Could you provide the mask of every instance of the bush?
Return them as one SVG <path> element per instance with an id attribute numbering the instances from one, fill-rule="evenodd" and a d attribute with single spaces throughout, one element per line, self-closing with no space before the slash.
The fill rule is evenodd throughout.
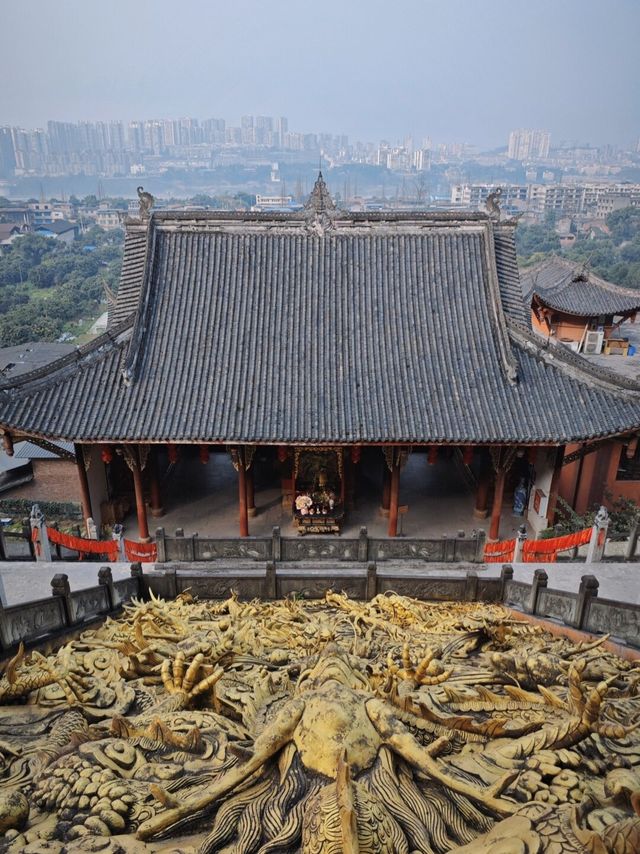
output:
<path id="1" fill-rule="evenodd" d="M 610 518 L 607 537 L 612 540 L 621 541 L 627 538 L 632 528 L 640 518 L 640 507 L 634 500 L 623 498 L 613 499 L 611 493 L 605 492 L 605 498 L 610 506 L 609 512 Z M 548 539 L 576 532 L 592 526 L 599 507 L 597 504 L 593 509 L 579 515 L 563 498 L 558 497 L 558 511 L 563 515 L 555 525 L 541 532 L 540 539 Z"/>
<path id="2" fill-rule="evenodd" d="M 34 501 L 29 499 L 0 499 L 0 515 L 24 518 L 30 516 L 32 506 L 37 503 L 45 517 L 48 523 L 55 521 L 62 518 L 69 519 L 82 519 L 82 510 L 79 502 Z"/>

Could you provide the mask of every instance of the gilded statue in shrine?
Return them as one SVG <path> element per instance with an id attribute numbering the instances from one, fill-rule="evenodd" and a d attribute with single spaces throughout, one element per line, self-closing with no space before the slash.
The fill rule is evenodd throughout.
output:
<path id="1" fill-rule="evenodd" d="M 499 605 L 423 603 L 389 593 L 364 604 L 330 591 L 322 601 L 197 602 L 184 593 L 174 603 L 157 600 L 127 606 L 122 618 L 85 633 L 48 657 L 20 648 L 0 678 L 0 852 L 149 851 L 252 854 L 273 852 L 313 854 L 447 854 L 636 854 L 640 849 L 640 668 L 606 650 L 603 639 L 577 645 L 515 619 Z"/>

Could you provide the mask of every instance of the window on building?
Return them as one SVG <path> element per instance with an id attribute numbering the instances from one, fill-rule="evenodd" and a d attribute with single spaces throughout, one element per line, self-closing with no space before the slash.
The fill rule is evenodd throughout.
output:
<path id="1" fill-rule="evenodd" d="M 640 481 L 640 442 L 636 447 L 635 452 L 631 458 L 627 458 L 627 449 L 623 448 L 616 477 L 617 480 L 627 481 L 634 480 Z"/>

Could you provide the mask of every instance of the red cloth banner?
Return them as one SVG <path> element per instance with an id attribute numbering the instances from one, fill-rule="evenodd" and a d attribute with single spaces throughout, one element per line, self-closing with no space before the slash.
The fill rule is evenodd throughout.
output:
<path id="1" fill-rule="evenodd" d="M 143 562 L 155 562 L 157 559 L 157 547 L 155 543 L 141 543 L 124 539 L 124 546 L 125 556 L 128 561 Z"/>
<path id="2" fill-rule="evenodd" d="M 523 562 L 556 562 L 558 553 L 564 551 L 586 544 L 590 541 L 592 530 L 591 528 L 587 528 L 571 534 L 545 540 L 527 540 L 523 546 Z"/>
<path id="3" fill-rule="evenodd" d="M 515 539 L 505 541 L 501 541 L 494 543 L 489 543 L 485 544 L 484 559 L 485 563 L 496 562 L 509 562 L 513 560 L 515 548 Z"/>
<path id="4" fill-rule="evenodd" d="M 47 534 L 50 542 L 64 547 L 70 550 L 78 551 L 79 555 L 90 554 L 99 554 L 114 562 L 118 560 L 118 545 L 116 541 L 104 541 L 92 540 L 78 537 L 64 533 L 52 528 L 47 527 Z"/>

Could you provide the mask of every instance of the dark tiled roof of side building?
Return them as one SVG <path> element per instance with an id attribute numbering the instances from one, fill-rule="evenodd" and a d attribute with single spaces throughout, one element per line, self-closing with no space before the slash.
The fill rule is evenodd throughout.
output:
<path id="1" fill-rule="evenodd" d="M 526 303 L 530 306 L 534 295 L 547 306 L 558 311 L 577 316 L 586 317 L 623 313 L 640 309 L 640 289 L 636 290 L 617 286 L 597 276 L 582 265 L 556 256 L 551 257 L 522 272 L 522 290 Z"/>
<path id="2" fill-rule="evenodd" d="M 0 392 L 0 424 L 28 433 L 80 441 L 166 441 L 274 443 L 390 442 L 403 443 L 561 443 L 623 433 L 640 428 L 640 385 L 594 368 L 561 347 L 543 342 L 526 329 L 527 314 L 518 295 L 518 277 L 511 227 L 498 225 L 482 214 L 354 214 L 321 210 L 299 214 L 155 213 L 147 227 L 130 224 L 117 317 L 108 333 L 54 366 L 5 385 Z"/>
<path id="3" fill-rule="evenodd" d="M 49 223 L 42 223 L 34 226 L 34 231 L 45 230 L 55 234 L 63 234 L 78 228 L 77 224 L 64 220 L 56 220 Z"/>

